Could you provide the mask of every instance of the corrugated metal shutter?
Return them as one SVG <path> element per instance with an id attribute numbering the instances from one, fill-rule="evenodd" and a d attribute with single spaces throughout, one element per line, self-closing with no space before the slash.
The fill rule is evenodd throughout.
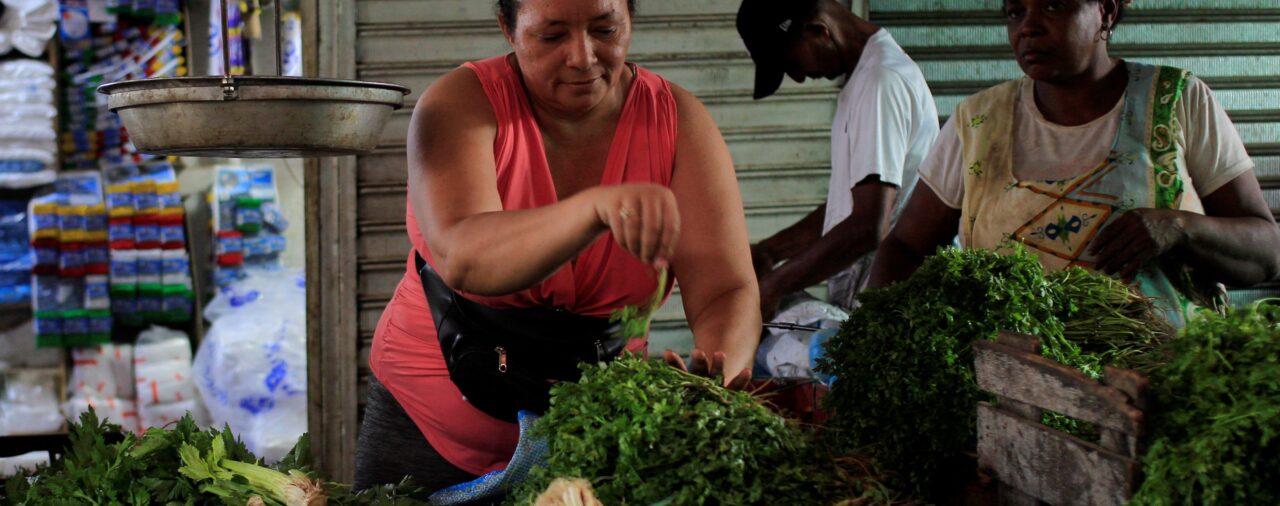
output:
<path id="1" fill-rule="evenodd" d="M 829 167 L 828 128 L 833 114 L 836 89 L 830 83 L 786 84 L 776 97 L 760 102 L 752 102 L 753 67 L 738 38 L 733 24 L 739 0 L 663 1 L 640 1 L 630 59 L 691 90 L 704 101 L 724 132 L 737 166 L 752 238 L 758 240 L 800 218 L 824 200 Z M 399 111 L 384 132 L 378 151 L 357 158 L 358 212 L 358 293 L 361 387 L 358 397 L 363 403 L 368 353 L 377 320 L 403 273 L 409 243 L 404 230 L 406 161 L 404 144 L 413 102 L 437 77 L 463 62 L 510 51 L 498 28 L 490 0 L 360 0 L 356 2 L 356 72 L 359 79 L 400 83 L 413 89 L 405 110 Z M 662 309 L 655 325 L 654 346 L 687 349 L 690 341 L 678 293 Z"/>
<path id="2" fill-rule="evenodd" d="M 1112 54 L 1139 61 L 1171 65 L 1191 70 L 1208 84 L 1229 113 L 1257 166 L 1256 172 L 1274 214 L 1280 215 L 1280 31 L 1275 28 L 1280 21 L 1280 3 L 1270 0 L 1138 0 L 1114 33 Z M 940 114 L 949 115 L 964 97 L 1004 80 L 1022 76 L 1009 47 L 998 0 L 871 0 L 870 20 L 888 30 L 920 66 L 934 94 Z M 1232 293 L 1233 303 L 1241 303 L 1280 293 L 1280 285 L 1272 284 Z"/>

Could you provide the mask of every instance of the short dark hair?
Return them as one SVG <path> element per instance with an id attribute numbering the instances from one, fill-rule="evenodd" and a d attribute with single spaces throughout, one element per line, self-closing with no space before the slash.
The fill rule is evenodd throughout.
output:
<path id="1" fill-rule="evenodd" d="M 497 0 L 497 12 L 508 27 L 514 29 L 516 21 L 516 14 L 520 6 L 521 0 Z M 635 6 L 636 0 L 627 0 L 629 13 L 635 15 Z"/>

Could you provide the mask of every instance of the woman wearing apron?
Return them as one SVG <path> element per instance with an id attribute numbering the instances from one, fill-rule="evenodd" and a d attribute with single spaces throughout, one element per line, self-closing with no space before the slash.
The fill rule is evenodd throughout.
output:
<path id="1" fill-rule="evenodd" d="M 1049 270 L 1080 266 L 1131 280 L 1142 291 L 1155 299 L 1173 324 L 1181 327 L 1196 306 L 1221 304 L 1221 285 L 1246 286 L 1273 279 L 1280 268 L 1280 232 L 1265 202 L 1250 159 L 1232 123 L 1205 84 L 1182 69 L 1123 61 L 1108 55 L 1108 43 L 1128 3 L 1120 0 L 1005 0 L 1008 37 L 1025 77 L 990 88 L 963 101 L 939 134 L 938 142 L 919 170 L 922 182 L 876 258 L 871 286 L 881 286 L 910 275 L 933 251 L 959 234 L 963 247 L 997 249 L 1011 241 L 1024 244 Z"/>

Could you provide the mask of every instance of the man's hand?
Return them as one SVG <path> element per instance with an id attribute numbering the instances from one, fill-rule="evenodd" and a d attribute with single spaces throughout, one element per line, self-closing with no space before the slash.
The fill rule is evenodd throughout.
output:
<path id="1" fill-rule="evenodd" d="M 695 348 L 691 354 L 692 369 L 688 368 L 680 356 L 670 349 L 665 350 L 664 359 L 667 364 L 680 370 L 701 376 L 714 378 L 719 377 L 724 377 L 723 387 L 732 390 L 743 390 L 751 379 L 751 369 L 744 369 L 731 378 L 724 374 L 724 368 L 725 356 L 724 352 L 718 351 L 714 352 L 710 358 L 701 350 Z"/>

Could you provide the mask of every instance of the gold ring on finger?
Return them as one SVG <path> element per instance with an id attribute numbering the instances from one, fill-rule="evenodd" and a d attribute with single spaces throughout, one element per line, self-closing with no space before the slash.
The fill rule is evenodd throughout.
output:
<path id="1" fill-rule="evenodd" d="M 626 207 L 622 207 L 619 211 L 619 215 L 622 220 L 626 220 L 634 215 L 633 211 Z"/>

